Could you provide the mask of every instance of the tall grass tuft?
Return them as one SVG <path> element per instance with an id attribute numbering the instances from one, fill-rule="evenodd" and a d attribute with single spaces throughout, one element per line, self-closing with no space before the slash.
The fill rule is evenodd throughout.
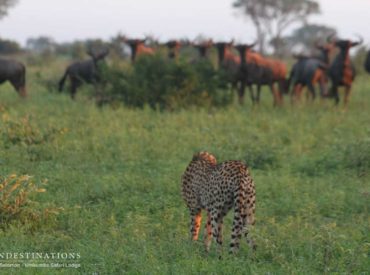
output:
<path id="1" fill-rule="evenodd" d="M 47 183 L 35 184 L 30 176 L 26 175 L 18 176 L 15 173 L 6 177 L 0 177 L 0 228 L 5 228 L 13 222 L 15 221 L 24 224 L 28 224 L 32 229 L 36 226 L 44 219 L 52 214 L 56 214 L 58 213 L 57 209 L 48 208 L 44 208 L 38 203 L 32 199 L 38 193 L 42 193 L 46 192 L 46 188 L 41 187 Z"/>

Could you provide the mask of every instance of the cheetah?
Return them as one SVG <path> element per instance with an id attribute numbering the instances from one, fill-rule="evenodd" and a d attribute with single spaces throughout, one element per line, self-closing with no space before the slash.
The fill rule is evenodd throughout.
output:
<path id="1" fill-rule="evenodd" d="M 191 226 L 190 231 L 192 240 L 197 240 L 199 233 L 201 221 L 201 210 L 207 210 L 207 222 L 205 227 L 204 242 L 206 252 L 209 252 L 211 243 L 212 237 L 216 240 L 219 252 L 221 252 L 223 243 L 222 234 L 223 219 L 230 209 L 234 207 L 234 216 L 230 248 L 230 252 L 234 254 L 239 250 L 240 241 L 242 234 L 247 238 L 248 232 L 247 225 L 254 225 L 255 221 L 255 189 L 254 182 L 246 165 L 240 161 L 227 161 L 217 164 L 216 157 L 207 152 L 200 152 L 193 155 L 192 159 L 181 178 L 182 186 L 182 196 L 186 204 L 190 211 L 191 221 Z M 253 241 L 249 239 L 248 242 L 251 248 L 256 249 Z"/>

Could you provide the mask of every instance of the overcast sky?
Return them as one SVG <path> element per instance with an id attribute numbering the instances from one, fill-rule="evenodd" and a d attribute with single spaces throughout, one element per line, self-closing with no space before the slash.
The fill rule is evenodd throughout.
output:
<path id="1" fill-rule="evenodd" d="M 53 37 L 56 41 L 61 42 L 71 41 L 76 39 L 95 38 L 102 38 L 107 39 L 121 32 L 132 37 L 141 37 L 147 34 L 153 34 L 161 40 L 186 37 L 193 39 L 199 34 L 203 34 L 216 40 L 233 38 L 247 42 L 255 39 L 255 31 L 252 25 L 241 16 L 236 16 L 237 12 L 231 6 L 233 0 L 19 0 L 19 4 L 9 11 L 9 15 L 0 22 L 0 37 L 19 41 L 23 45 L 27 38 L 45 35 Z M 319 16 L 312 17 L 309 21 L 313 23 L 320 23 L 335 27 L 342 37 L 352 38 L 356 33 L 361 34 L 367 43 L 370 43 L 370 0 L 319 0 L 322 12 Z"/>

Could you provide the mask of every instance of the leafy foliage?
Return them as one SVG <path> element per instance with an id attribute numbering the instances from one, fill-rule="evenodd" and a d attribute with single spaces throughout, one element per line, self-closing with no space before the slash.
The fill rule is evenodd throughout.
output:
<path id="1" fill-rule="evenodd" d="M 284 31 L 293 24 L 298 23 L 305 23 L 307 19 L 310 15 L 318 13 L 320 9 L 318 1 L 312 0 L 239 0 L 235 0 L 232 5 L 238 9 L 253 22 L 256 28 L 257 32 L 258 41 L 260 45 L 260 52 L 264 51 L 265 42 L 270 40 L 274 43 L 272 45 L 277 55 L 279 52 L 280 42 Z"/>
<path id="2" fill-rule="evenodd" d="M 32 145 L 36 145 L 46 143 L 51 141 L 59 134 L 63 134 L 67 129 L 58 129 L 52 126 L 47 129 L 40 130 L 35 124 L 31 122 L 30 116 L 26 116 L 20 119 L 14 119 L 5 113 L 0 121 L 1 128 L 0 132 L 3 137 L 2 139 L 6 147 L 19 144 L 28 146 Z"/>
<path id="3" fill-rule="evenodd" d="M 46 189 L 41 187 L 33 182 L 30 176 L 26 175 L 20 176 L 13 174 L 6 177 L 0 177 L 0 227 L 4 228 L 15 221 L 20 222 L 29 226 L 34 227 L 43 219 L 50 215 L 57 214 L 57 210 L 50 208 L 43 208 L 35 201 L 30 199 L 38 193 L 42 193 L 46 192 Z"/>
<path id="4" fill-rule="evenodd" d="M 171 61 L 159 55 L 153 56 L 144 56 L 139 58 L 131 70 L 127 70 L 123 71 L 121 67 L 115 68 L 105 68 L 105 72 L 103 78 L 110 84 L 104 96 L 110 100 L 121 100 L 126 106 L 143 108 L 146 104 L 153 109 L 166 110 L 175 110 L 192 106 L 205 107 L 214 107 L 226 106 L 232 102 L 233 96 L 231 92 L 220 88 L 225 86 L 220 76 L 209 61 L 201 61 L 191 64 L 183 60 L 177 62 Z"/>
<path id="5" fill-rule="evenodd" d="M 7 15 L 7 12 L 9 8 L 10 8 L 16 4 L 17 4 L 18 0 L 0 0 L 0 19 L 1 19 Z"/>

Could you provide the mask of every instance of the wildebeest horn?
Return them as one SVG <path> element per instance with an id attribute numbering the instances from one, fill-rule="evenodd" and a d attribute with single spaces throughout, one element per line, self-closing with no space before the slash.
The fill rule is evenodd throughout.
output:
<path id="1" fill-rule="evenodd" d="M 335 33 L 330 34 L 327 38 L 327 42 L 330 43 L 335 42 L 336 39 L 334 39 Z"/>
<path id="2" fill-rule="evenodd" d="M 352 45 L 361 45 L 362 44 L 364 40 L 362 36 L 358 34 L 354 35 L 357 36 L 359 40 L 359 41 L 354 42 Z"/>
<path id="3" fill-rule="evenodd" d="M 254 43 L 250 44 L 246 44 L 247 49 L 248 48 L 252 48 L 258 43 L 257 39 Z"/>

